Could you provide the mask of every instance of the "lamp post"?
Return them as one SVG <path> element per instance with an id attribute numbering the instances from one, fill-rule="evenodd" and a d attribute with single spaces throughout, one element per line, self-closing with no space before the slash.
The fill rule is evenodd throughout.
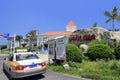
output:
<path id="1" fill-rule="evenodd" d="M 0 55 L 1 53 L 1 44 L 0 46 Z"/>
<path id="2" fill-rule="evenodd" d="M 13 44 L 11 39 L 10 44 L 10 54 L 14 53 L 13 52 L 13 49 L 12 51 L 13 45 L 12 47 Z"/>
<path id="3" fill-rule="evenodd" d="M 15 47 L 16 39 L 16 35 L 15 33 L 10 41 L 10 54 L 13 54 L 15 51 Z"/>
<path id="4" fill-rule="evenodd" d="M 1 38 L 5 35 L 2 34 L 0 34 L 0 38 Z M 0 46 L 0 55 L 1 53 L 1 44 Z"/>
<path id="5" fill-rule="evenodd" d="M 16 34 L 14 34 L 14 45 L 13 52 L 15 52 L 15 48 L 16 44 L 15 46 L 16 40 Z"/>

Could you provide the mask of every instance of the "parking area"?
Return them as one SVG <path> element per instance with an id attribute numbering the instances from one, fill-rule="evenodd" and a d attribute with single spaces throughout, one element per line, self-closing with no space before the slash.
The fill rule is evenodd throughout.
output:
<path id="1" fill-rule="evenodd" d="M 43 52 L 36 54 L 43 60 L 47 63 L 48 63 L 48 52 Z"/>

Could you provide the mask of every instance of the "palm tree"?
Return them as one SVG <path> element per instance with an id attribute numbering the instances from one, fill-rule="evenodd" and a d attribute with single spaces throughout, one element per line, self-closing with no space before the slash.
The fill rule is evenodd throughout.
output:
<path id="1" fill-rule="evenodd" d="M 7 38 L 7 40 L 12 40 L 13 38 L 14 37 L 11 37 Z"/>
<path id="2" fill-rule="evenodd" d="M 38 30 L 32 30 L 28 33 L 32 35 L 32 37 L 36 37 L 38 33 Z"/>
<path id="3" fill-rule="evenodd" d="M 24 41 L 27 42 L 30 40 L 27 38 L 25 38 Z"/>
<path id="4" fill-rule="evenodd" d="M 97 27 L 97 22 L 96 22 L 91 26 L 93 27 Z"/>
<path id="5" fill-rule="evenodd" d="M 16 41 L 20 42 L 19 43 L 19 48 L 21 46 L 21 42 L 23 39 L 22 35 L 16 35 Z"/>
<path id="6" fill-rule="evenodd" d="M 109 11 L 105 11 L 104 14 L 104 15 L 108 17 L 108 19 L 104 22 L 106 23 L 110 22 L 112 19 L 112 26 L 113 32 L 115 30 L 114 27 L 114 20 L 120 20 L 120 15 L 119 17 L 117 10 L 119 9 L 115 6 L 109 13 Z"/>
<path id="7" fill-rule="evenodd" d="M 26 37 L 29 39 L 30 44 L 29 45 L 35 44 L 31 42 L 33 41 L 32 40 L 37 38 L 38 32 L 38 30 L 31 30 L 27 35 Z M 36 43 L 37 45 L 37 40 Z"/>

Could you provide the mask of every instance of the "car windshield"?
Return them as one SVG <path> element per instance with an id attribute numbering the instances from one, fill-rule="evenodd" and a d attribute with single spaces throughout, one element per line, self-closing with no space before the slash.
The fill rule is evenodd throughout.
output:
<path id="1" fill-rule="evenodd" d="M 16 61 L 25 60 L 34 59 L 38 59 L 39 57 L 35 54 L 17 54 L 16 57 Z"/>

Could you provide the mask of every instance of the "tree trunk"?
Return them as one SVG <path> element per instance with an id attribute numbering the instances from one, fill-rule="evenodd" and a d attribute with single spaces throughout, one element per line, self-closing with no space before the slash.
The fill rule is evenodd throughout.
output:
<path id="1" fill-rule="evenodd" d="M 112 23 L 112 27 L 113 31 L 115 31 L 114 26 L 114 19 L 113 17 Z"/>

